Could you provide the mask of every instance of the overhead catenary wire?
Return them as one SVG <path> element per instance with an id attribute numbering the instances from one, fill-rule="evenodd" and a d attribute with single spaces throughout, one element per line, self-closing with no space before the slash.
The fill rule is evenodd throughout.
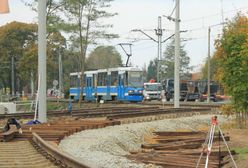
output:
<path id="1" fill-rule="evenodd" d="M 190 22 L 194 21 L 199 20 L 205 19 L 217 16 L 221 16 L 222 14 L 222 12 L 220 12 L 210 15 L 203 16 L 189 19 L 185 20 L 181 20 L 181 23 Z M 225 11 L 223 11 L 223 14 L 225 14 L 239 11 L 240 10 L 248 9 L 248 7 L 241 7 L 243 8 L 238 8 L 233 10 Z"/>

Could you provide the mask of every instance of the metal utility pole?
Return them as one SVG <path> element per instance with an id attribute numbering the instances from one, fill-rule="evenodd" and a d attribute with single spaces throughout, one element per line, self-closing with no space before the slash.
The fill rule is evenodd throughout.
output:
<path id="1" fill-rule="evenodd" d="M 175 59 L 174 76 L 174 108 L 179 108 L 179 98 L 180 94 L 179 73 L 180 61 L 179 63 L 180 57 L 180 0 L 176 0 L 176 10 L 175 15 L 176 13 L 175 22 Z"/>
<path id="2" fill-rule="evenodd" d="M 120 45 L 123 50 L 127 56 L 128 57 L 125 65 L 127 68 L 129 61 L 129 60 L 132 55 L 132 44 L 130 43 L 121 43 L 117 45 Z M 124 46 L 127 45 L 129 46 L 129 52 L 130 50 L 129 54 L 125 49 Z"/>
<path id="3" fill-rule="evenodd" d="M 154 31 L 156 31 L 156 35 L 158 36 L 157 44 L 158 42 L 158 56 L 157 60 L 158 58 L 157 69 L 157 82 L 160 82 L 160 65 L 161 61 L 160 63 L 162 56 L 162 37 L 163 33 L 161 21 L 161 16 L 159 16 L 158 19 L 158 28 Z"/>
<path id="4" fill-rule="evenodd" d="M 208 29 L 208 56 L 207 60 L 208 64 L 208 69 L 207 74 L 208 72 L 207 77 L 208 77 L 207 88 L 207 103 L 211 102 L 210 101 L 210 95 L 211 97 L 210 92 L 211 76 L 210 72 L 211 73 L 210 69 L 211 65 L 210 60 L 211 59 L 210 56 L 210 39 L 211 41 L 210 37 L 211 31 L 211 27 L 219 26 L 220 25 L 224 25 L 225 23 L 226 22 L 221 22 L 221 23 L 209 26 Z"/>
<path id="5" fill-rule="evenodd" d="M 210 37 L 211 29 L 209 26 L 208 31 L 208 73 L 207 77 L 208 75 L 207 90 L 207 103 L 211 102 L 210 101 Z"/>
<path id="6" fill-rule="evenodd" d="M 12 90 L 12 96 L 15 96 L 15 83 L 14 78 L 15 80 L 14 75 L 14 58 L 12 55 L 11 60 L 11 84 L 12 88 L 11 86 Z"/>
<path id="7" fill-rule="evenodd" d="M 46 122 L 47 120 L 47 109 L 46 90 L 46 2 L 48 1 L 44 0 L 38 0 L 38 73 L 40 77 L 40 83 L 38 102 L 39 100 L 38 109 L 39 109 L 38 120 L 41 122 Z"/>
<path id="8" fill-rule="evenodd" d="M 162 43 L 168 40 L 167 38 L 165 41 L 162 41 L 163 32 L 161 20 L 161 16 L 159 16 L 158 19 L 158 26 L 156 30 L 155 28 L 155 32 L 157 36 L 157 40 L 154 39 L 154 38 L 147 34 L 143 31 L 139 29 L 131 30 L 134 31 L 138 31 L 145 35 L 146 36 L 150 39 L 157 43 L 158 47 L 157 58 L 158 62 L 157 63 L 157 82 L 160 82 L 160 63 L 162 62 L 160 62 L 162 58 Z M 173 36 L 169 37 L 169 40 L 171 37 Z"/>
<path id="9" fill-rule="evenodd" d="M 61 98 L 62 94 L 63 87 L 62 78 L 63 71 L 62 66 L 62 61 L 61 50 L 59 47 L 59 95 Z"/>
<path id="10" fill-rule="evenodd" d="M 34 79 L 33 72 L 32 70 L 30 75 L 31 75 L 30 81 L 31 89 L 31 98 L 33 98 L 34 92 Z"/>

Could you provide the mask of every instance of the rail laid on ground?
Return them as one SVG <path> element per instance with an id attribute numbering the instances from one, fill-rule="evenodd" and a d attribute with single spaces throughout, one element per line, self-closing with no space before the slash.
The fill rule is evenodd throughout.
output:
<path id="1" fill-rule="evenodd" d="M 57 143 L 66 136 L 68 136 L 76 132 L 86 129 L 93 129 L 100 128 L 111 125 L 115 125 L 119 123 L 114 121 L 100 120 L 59 120 L 51 123 L 47 123 L 35 125 L 22 125 L 23 132 L 24 133 L 20 134 L 12 132 L 14 134 L 7 134 L 10 136 L 4 137 L 7 139 L 2 139 L 2 141 L 6 140 L 11 140 L 11 137 L 13 142 L 0 142 L 0 168 L 31 168 L 35 167 L 39 168 L 44 167 L 52 168 L 59 167 L 92 168 L 97 167 L 85 161 L 80 161 L 69 155 L 58 150 L 55 145 L 47 142 L 52 140 L 53 144 Z M 4 138 L 3 133 L 0 132 L 0 139 Z"/>
<path id="2" fill-rule="evenodd" d="M 35 149 L 29 141 L 20 141 L 18 142 L 17 142 L 0 143 L 0 168 L 42 168 L 40 167 L 53 168 L 58 167 L 44 157 L 37 151 Z"/>
<path id="3" fill-rule="evenodd" d="M 88 163 L 84 160 L 80 159 L 81 160 L 76 159 L 73 157 L 72 156 L 60 151 L 56 148 L 42 139 L 40 136 L 35 133 L 33 133 L 33 146 L 39 151 L 47 158 L 51 161 L 56 165 L 59 165 L 60 167 L 64 167 L 83 168 L 95 168 L 96 166 L 90 163 Z"/>
<path id="4" fill-rule="evenodd" d="M 208 112 L 212 110 L 209 108 L 192 108 L 170 109 L 162 109 L 158 107 L 118 107 L 114 108 L 101 108 L 99 112 L 99 108 L 74 111 L 70 115 L 75 117 L 70 117 L 64 120 L 59 119 L 54 121 L 50 123 L 46 123 L 37 125 L 22 125 L 23 132 L 22 134 L 14 133 L 8 134 L 4 137 L 0 132 L 0 140 L 11 140 L 13 137 L 13 141 L 19 141 L 17 142 L 9 142 L 15 145 L 13 148 L 4 148 L 6 143 L 0 143 L 0 151 L 11 151 L 9 156 L 4 155 L 0 155 L 0 166 L 8 168 L 8 162 L 12 162 L 10 167 L 36 167 L 33 165 L 37 165 L 37 167 L 54 167 L 58 166 L 63 167 L 73 167 L 82 164 L 86 167 L 90 165 L 85 162 L 81 163 L 65 154 L 61 154 L 56 148 L 52 148 L 51 145 L 46 144 L 45 141 L 52 141 L 57 143 L 65 137 L 70 135 L 76 132 L 81 131 L 87 129 L 94 129 L 112 125 L 116 125 L 121 123 L 118 119 L 149 116 L 155 115 L 172 115 L 176 117 L 184 116 L 189 114 L 191 115 L 197 112 Z M 112 120 L 88 120 L 82 119 L 89 116 L 93 117 L 100 116 L 105 116 Z M 53 112 L 55 116 L 61 116 L 61 112 L 59 111 Z M 16 152 L 15 158 L 11 160 L 11 154 Z M 23 159 L 23 154 L 26 158 L 26 152 L 29 159 Z M 38 154 L 34 152 L 34 148 L 39 152 L 41 152 Z M 34 147 L 30 147 L 30 141 L 31 141 Z M 20 145 L 25 147 L 23 148 L 16 148 Z M 26 149 L 25 153 L 21 153 L 24 148 Z M 43 160 L 46 158 L 50 160 L 49 162 Z M 32 151 L 34 153 L 29 154 L 28 151 Z M 32 156 L 36 156 L 35 158 Z M 35 135 L 38 134 L 39 136 Z"/>
<path id="5" fill-rule="evenodd" d="M 141 146 L 143 150 L 140 152 L 133 153 L 127 157 L 138 162 L 142 162 L 148 164 L 154 164 L 159 165 L 166 168 L 170 167 L 191 168 L 195 168 L 201 152 L 204 152 L 204 156 L 199 165 L 199 167 L 205 167 L 205 162 L 206 156 L 209 151 L 203 151 L 202 146 L 206 138 L 207 132 L 154 132 L 153 136 L 150 137 L 150 141 L 148 141 Z M 216 147 L 212 148 L 208 167 L 215 168 L 222 167 L 230 162 L 227 158 L 229 155 L 228 151 L 223 147 L 223 142 L 217 134 L 213 138 L 215 143 L 212 144 Z M 230 140 L 229 136 L 225 136 L 226 141 Z M 234 154 L 234 151 L 231 152 Z"/>
<path id="6" fill-rule="evenodd" d="M 85 118 L 104 117 L 111 115 L 115 113 L 133 112 L 140 111 L 144 109 L 148 109 L 153 110 L 159 108 L 160 104 L 155 103 L 151 104 L 144 104 L 150 106 L 144 106 L 141 104 L 136 104 L 135 103 L 136 107 L 132 107 L 128 106 L 124 107 L 113 106 L 107 107 L 100 107 L 88 108 L 72 110 L 71 113 L 66 110 L 58 110 L 48 111 L 47 115 L 52 117 L 55 116 L 55 117 L 62 116 L 80 116 Z M 32 118 L 34 117 L 34 113 L 28 112 L 24 113 L 6 114 L 4 114 L 0 115 L 0 119 L 11 118 L 18 118 L 16 119 L 25 118 Z M 187 103 L 184 106 L 183 104 L 181 109 L 198 108 L 205 108 L 214 109 L 218 108 L 222 105 L 220 104 L 211 104 L 207 105 L 206 103 L 201 105 L 199 104 L 194 106 Z M 168 103 L 165 105 L 169 107 L 173 105 L 172 103 L 168 104 Z"/>

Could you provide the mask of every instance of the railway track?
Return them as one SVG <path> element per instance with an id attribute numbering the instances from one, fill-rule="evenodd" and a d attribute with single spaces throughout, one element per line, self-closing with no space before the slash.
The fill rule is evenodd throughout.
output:
<path id="1" fill-rule="evenodd" d="M 85 161 L 80 160 L 80 161 L 65 153 L 59 151 L 55 144 L 57 143 L 66 136 L 68 136 L 76 132 L 81 131 L 87 129 L 95 129 L 100 128 L 111 125 L 118 124 L 117 122 L 104 120 L 60 120 L 50 123 L 41 124 L 35 125 L 22 125 L 23 133 L 19 134 L 12 130 L 9 134 L 5 133 L 5 137 L 0 131 L 0 140 L 2 141 L 9 140 L 7 141 L 13 140 L 10 142 L 0 142 L 0 168 L 22 168 L 35 167 L 39 168 L 46 167 L 50 168 L 57 167 L 89 168 L 94 168 L 95 166 Z"/>
<path id="2" fill-rule="evenodd" d="M 157 111 L 158 113 L 172 111 L 176 111 L 171 108 L 160 108 L 159 104 L 152 104 L 154 105 L 146 106 L 141 106 L 129 107 L 131 106 L 121 107 L 112 106 L 106 107 L 100 107 L 88 108 L 72 110 L 70 114 L 67 110 L 58 110 L 48 111 L 47 114 L 49 117 L 70 116 L 76 116 L 86 118 L 103 117 L 107 117 L 111 115 L 117 114 L 134 113 L 129 115 L 140 115 L 137 113 L 142 112 L 144 112 L 148 114 L 154 112 L 153 115 Z M 181 108 L 175 110 L 184 111 L 189 111 L 190 109 L 195 110 L 199 109 L 201 111 L 215 109 L 220 107 L 220 105 L 207 105 L 195 106 L 191 107 L 189 104 L 189 106 L 185 106 Z M 27 112 L 25 113 L 5 114 L 0 114 L 0 119 L 11 118 L 18 118 L 16 119 L 25 118 L 33 118 L 35 113 L 31 112 Z M 172 106 L 172 104 L 168 104 L 166 105 Z"/>
<path id="3" fill-rule="evenodd" d="M 31 141 L 21 141 L 17 142 L 1 143 L 0 144 L 0 168 L 31 168 L 35 167 L 40 168 L 42 167 L 53 168 L 59 167 L 57 166 L 42 156 L 42 154 L 37 151 L 30 142 Z"/>
<path id="4" fill-rule="evenodd" d="M 107 126 L 121 124 L 121 119 L 161 115 L 173 115 L 173 117 L 177 117 L 194 114 L 196 112 L 207 112 L 211 111 L 211 108 L 197 108 L 163 109 L 156 106 L 146 107 L 140 106 L 142 107 L 120 107 L 92 108 L 75 110 L 71 113 L 63 111 L 56 111 L 48 112 L 48 116 L 73 116 L 63 120 L 59 118 L 51 122 L 37 125 L 22 125 L 23 133 L 19 134 L 15 131 L 4 136 L 0 131 L 0 141 L 13 141 L 11 142 L 0 142 L 0 162 L 0 166 L 8 168 L 11 167 L 58 167 L 94 167 L 94 165 L 88 166 L 89 164 L 85 162 L 80 162 L 74 158 L 65 154 L 61 153 L 58 149 L 47 142 L 50 141 L 58 143 L 65 137 L 77 132 L 87 129 L 92 129 L 101 128 Z M 12 115 L 7 115 L 4 117 L 15 117 L 24 118 L 28 117 L 32 118 L 34 114 L 18 114 L 18 116 Z M 108 119 L 106 120 L 83 119 L 85 118 L 103 117 L 103 116 Z"/>
<path id="5" fill-rule="evenodd" d="M 154 132 L 151 138 L 150 142 L 146 142 L 141 146 L 143 150 L 140 152 L 134 153 L 128 156 L 130 159 L 148 164 L 154 164 L 162 166 L 160 167 L 171 168 L 177 167 L 184 168 L 195 168 L 202 150 L 202 144 L 204 143 L 207 133 L 208 132 Z M 214 136 L 213 148 L 212 148 L 209 162 L 208 167 L 215 168 L 222 167 L 229 163 L 227 159 L 229 155 L 228 151 L 224 147 L 223 141 L 219 139 L 218 135 Z M 207 153 L 205 150 L 203 157 L 199 163 L 199 167 L 204 167 Z M 230 140 L 229 136 L 225 136 L 226 141 Z M 236 154 L 233 150 L 231 154 Z"/>
<path id="6" fill-rule="evenodd" d="M 77 116 L 94 117 L 105 116 L 112 113 L 126 111 L 130 110 L 137 111 L 143 109 L 152 109 L 155 107 L 132 107 L 134 108 L 126 107 L 117 107 L 112 106 L 108 107 L 99 107 L 87 108 L 71 110 L 73 111 L 70 113 L 66 110 L 57 110 L 49 111 L 48 110 L 47 115 L 52 117 L 65 116 L 69 116 L 73 115 Z M 11 118 L 18 118 L 16 119 L 23 118 L 33 118 L 34 116 L 34 112 L 27 112 L 23 113 L 7 114 L 2 114 L 0 115 L 0 119 Z"/>

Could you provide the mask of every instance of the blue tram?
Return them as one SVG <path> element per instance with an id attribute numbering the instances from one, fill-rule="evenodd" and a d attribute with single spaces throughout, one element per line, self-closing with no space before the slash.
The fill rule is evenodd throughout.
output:
<path id="1" fill-rule="evenodd" d="M 93 71 L 86 71 L 84 75 L 83 99 L 87 101 L 104 100 L 130 101 L 131 102 L 141 102 L 143 99 L 143 81 L 142 72 L 140 69 L 132 67 L 119 67 L 117 68 L 101 69 Z M 70 73 L 70 97 L 75 100 L 79 100 L 80 84 L 80 72 Z"/>

